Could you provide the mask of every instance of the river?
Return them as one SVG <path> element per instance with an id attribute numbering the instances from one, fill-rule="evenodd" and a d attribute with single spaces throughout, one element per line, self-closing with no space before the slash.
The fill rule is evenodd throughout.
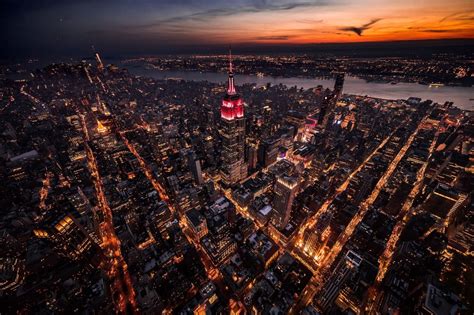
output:
<path id="1" fill-rule="evenodd" d="M 418 97 L 424 100 L 429 99 L 435 102 L 442 104 L 447 101 L 453 102 L 458 108 L 470 110 L 474 110 L 474 87 L 447 86 L 431 87 L 415 83 L 399 83 L 395 84 L 376 82 L 368 82 L 359 78 L 346 76 L 344 86 L 343 93 L 350 94 L 367 96 L 386 99 L 406 99 L 410 97 Z M 179 71 L 146 69 L 142 67 L 128 66 L 128 69 L 131 74 L 151 77 L 158 79 L 177 78 L 194 81 L 208 81 L 214 83 L 221 83 L 226 82 L 227 74 L 223 73 L 188 71 Z M 254 83 L 260 86 L 269 83 L 273 85 L 283 84 L 287 86 L 295 86 L 306 89 L 321 85 L 325 87 L 333 88 L 334 80 L 328 79 L 315 79 L 295 77 L 286 78 L 282 77 L 273 77 L 269 76 L 259 77 L 255 75 L 246 75 L 236 74 L 235 79 L 237 84 Z"/>

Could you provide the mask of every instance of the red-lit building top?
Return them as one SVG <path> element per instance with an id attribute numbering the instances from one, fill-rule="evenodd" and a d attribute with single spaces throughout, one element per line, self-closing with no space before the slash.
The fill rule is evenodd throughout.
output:
<path id="1" fill-rule="evenodd" d="M 228 120 L 232 120 L 236 118 L 240 118 L 244 116 L 244 107 L 243 102 L 239 94 L 237 94 L 234 83 L 233 69 L 232 64 L 231 54 L 229 54 L 229 74 L 227 87 L 227 91 L 222 101 L 221 110 L 221 118 Z"/>

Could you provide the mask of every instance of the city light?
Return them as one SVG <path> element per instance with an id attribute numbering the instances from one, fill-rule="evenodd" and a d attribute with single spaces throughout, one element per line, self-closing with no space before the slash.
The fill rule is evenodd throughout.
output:
<path id="1" fill-rule="evenodd" d="M 231 5 L 173 6 L 166 3 L 120 3 L 121 13 L 106 4 L 74 3 L 61 6 L 54 3 L 30 5 L 4 4 L 9 27 L 4 54 L 9 54 L 0 65 L 0 168 L 1 222 L 0 288 L 3 311 L 8 314 L 52 313 L 117 314 L 440 314 L 474 313 L 468 295 L 472 282 L 472 194 L 474 147 L 472 40 L 464 37 L 446 41 L 453 34 L 465 34 L 472 14 L 456 2 L 442 15 L 423 6 L 419 21 L 403 21 L 416 39 L 423 34 L 438 41 L 371 42 L 394 37 L 392 16 L 405 4 L 384 5 L 378 15 L 367 15 L 349 25 L 338 18 L 359 5 L 354 3 L 327 19 L 334 5 L 326 5 L 316 16 L 313 3 L 235 3 Z M 310 41 L 303 33 L 317 28 L 325 42 L 332 36 L 356 43 L 296 45 Z M 123 17 L 144 22 L 117 37 L 113 27 Z M 103 31 L 89 30 L 102 11 L 115 18 L 101 18 Z M 265 32 L 263 25 L 283 28 L 274 34 Z M 233 42 L 234 53 L 227 51 L 223 42 Z M 24 33 L 36 24 L 35 32 Z M 245 24 L 236 23 L 245 16 Z"/>

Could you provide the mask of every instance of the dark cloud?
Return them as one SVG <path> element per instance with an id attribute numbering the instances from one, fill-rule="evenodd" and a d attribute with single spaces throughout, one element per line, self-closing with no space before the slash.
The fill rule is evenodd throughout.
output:
<path id="1" fill-rule="evenodd" d="M 449 33 L 457 31 L 457 30 L 438 29 L 423 29 L 425 30 L 421 30 L 421 32 L 432 33 Z"/>
<path id="2" fill-rule="evenodd" d="M 455 33 L 461 31 L 465 31 L 469 29 L 460 28 L 452 29 L 430 29 L 419 27 L 409 27 L 406 29 L 415 30 L 419 32 L 432 33 Z"/>
<path id="3" fill-rule="evenodd" d="M 299 8 L 323 6 L 331 5 L 330 1 L 324 0 L 312 1 L 298 2 L 285 4 L 273 4 L 266 1 L 256 1 L 251 5 L 246 5 L 234 7 L 226 7 L 206 10 L 186 15 L 177 16 L 166 19 L 159 20 L 155 22 L 143 25 L 137 26 L 139 28 L 148 28 L 158 26 L 162 26 L 171 23 L 191 21 L 205 22 L 213 18 L 238 15 L 245 13 L 256 13 L 278 11 L 287 11 Z"/>
<path id="4" fill-rule="evenodd" d="M 353 32 L 359 36 L 362 36 L 362 34 L 365 30 L 370 29 L 372 25 L 383 19 L 379 18 L 376 18 L 378 19 L 374 19 L 367 23 L 359 27 L 352 26 L 339 28 L 340 31 Z"/>

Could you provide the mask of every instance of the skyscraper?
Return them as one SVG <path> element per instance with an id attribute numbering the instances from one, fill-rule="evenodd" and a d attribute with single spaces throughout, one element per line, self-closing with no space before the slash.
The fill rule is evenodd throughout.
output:
<path id="1" fill-rule="evenodd" d="M 326 213 L 321 216 L 314 227 L 315 228 L 306 229 L 304 233 L 304 252 L 313 257 L 319 258 L 322 251 L 326 245 L 329 239 L 331 232 L 330 224 L 332 217 L 332 213 Z"/>
<path id="2" fill-rule="evenodd" d="M 237 94 L 234 84 L 233 70 L 232 63 L 231 54 L 229 54 L 229 73 L 226 93 L 222 101 L 221 110 L 221 123 L 222 149 L 222 158 L 223 162 L 221 168 L 221 178 L 224 186 L 230 186 L 245 178 L 247 174 L 247 166 L 244 161 L 245 135 L 245 128 L 244 107 L 243 102 L 239 94 Z"/>
<path id="3" fill-rule="evenodd" d="M 104 70 L 104 66 L 102 61 L 98 53 L 95 53 L 95 57 L 97 62 L 97 67 L 99 71 L 103 71 Z"/>
<path id="4" fill-rule="evenodd" d="M 362 258 L 357 254 L 350 249 L 345 256 L 340 260 L 331 276 L 331 277 L 322 290 L 320 294 L 317 298 L 317 303 L 322 311 L 327 312 L 333 304 L 339 293 L 346 283 L 347 280 L 351 277 L 357 272 L 359 267 L 362 262 Z"/>
<path id="5" fill-rule="evenodd" d="M 100 261 L 101 250 L 89 232 L 79 223 L 79 219 L 75 217 L 72 213 L 63 213 L 57 209 L 52 209 L 39 228 L 34 229 L 33 233 L 38 238 L 44 239 L 50 242 L 58 254 L 73 260 L 78 260 L 83 259 L 91 261 L 94 264 Z"/>
<path id="6" fill-rule="evenodd" d="M 201 165 L 199 159 L 198 160 L 194 151 L 190 151 L 188 154 L 188 164 L 189 168 L 194 180 L 197 185 L 202 185 L 203 183 L 202 173 L 201 169 Z"/>
<path id="7" fill-rule="evenodd" d="M 337 102 L 342 94 L 343 87 L 344 83 L 344 73 L 338 73 L 335 80 L 334 89 L 332 92 L 326 93 L 322 100 L 318 121 L 318 125 L 325 130 L 328 124 Z"/>
<path id="8" fill-rule="evenodd" d="M 345 75 L 344 73 L 338 73 L 336 76 L 334 87 L 334 93 L 336 98 L 336 102 L 339 99 L 342 94 L 343 87 L 344 83 L 344 79 Z"/>
<path id="9" fill-rule="evenodd" d="M 275 196 L 274 201 L 274 208 L 276 212 L 275 214 L 274 221 L 275 225 L 279 228 L 284 228 L 288 224 L 292 207 L 293 201 L 297 191 L 298 187 L 298 181 L 296 177 L 286 176 L 282 176 L 277 179 L 274 189 Z"/>
<path id="10" fill-rule="evenodd" d="M 333 93 L 327 92 L 326 92 L 321 102 L 320 113 L 319 111 L 318 121 L 318 125 L 321 129 L 325 129 L 328 123 L 329 117 L 331 115 L 333 108 L 334 103 L 335 105 L 335 97 Z"/>
<path id="11" fill-rule="evenodd" d="M 150 213 L 148 218 L 151 231 L 154 235 L 156 239 L 158 235 L 166 239 L 168 238 L 168 231 L 167 227 L 172 220 L 173 220 L 173 216 L 166 202 L 162 201 L 154 205 L 154 206 Z"/>
<path id="12" fill-rule="evenodd" d="M 248 166 L 249 170 L 253 170 L 256 168 L 258 160 L 258 146 L 256 143 L 252 143 L 248 148 Z"/>

